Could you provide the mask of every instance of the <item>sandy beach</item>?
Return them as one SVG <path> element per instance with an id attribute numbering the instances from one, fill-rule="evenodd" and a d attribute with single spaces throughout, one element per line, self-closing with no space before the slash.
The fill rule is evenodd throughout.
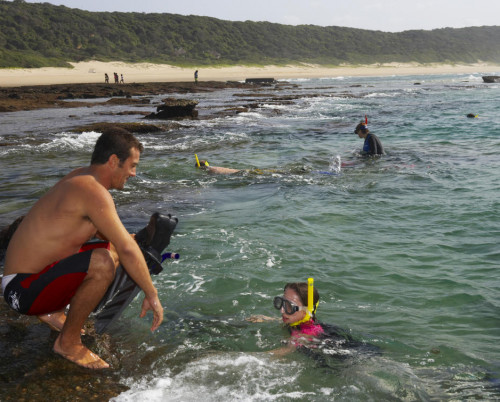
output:
<path id="1" fill-rule="evenodd" d="M 386 64 L 355 66 L 342 66 L 329 68 L 315 65 L 267 66 L 261 67 L 238 66 L 226 67 L 199 67 L 199 81 L 241 81 L 247 78 L 260 78 L 291 79 L 329 77 L 413 75 L 440 74 L 470 74 L 477 73 L 485 75 L 500 75 L 500 65 L 481 63 L 470 65 L 446 65 L 440 64 L 430 65 L 390 63 Z M 113 73 L 123 74 L 125 83 L 162 82 L 180 82 L 193 80 L 195 68 L 184 68 L 168 65 L 145 63 L 134 64 L 119 62 L 86 61 L 88 62 L 71 63 L 72 68 L 0 69 L 0 86 L 5 87 L 75 83 L 104 83 L 104 73 L 108 73 L 111 82 L 113 82 Z"/>

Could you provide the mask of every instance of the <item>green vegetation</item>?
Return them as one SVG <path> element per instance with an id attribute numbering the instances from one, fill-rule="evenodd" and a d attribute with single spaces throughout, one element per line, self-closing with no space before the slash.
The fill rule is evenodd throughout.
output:
<path id="1" fill-rule="evenodd" d="M 0 1 L 0 68 L 17 67 L 67 66 L 67 62 L 88 60 L 166 63 L 176 65 L 209 65 L 314 63 L 328 65 L 385 63 L 394 62 L 443 63 L 473 63 L 479 61 L 500 63 L 500 26 L 462 28 L 458 29 L 447 28 L 428 31 L 418 30 L 393 33 L 338 27 L 322 27 L 310 25 L 293 26 L 262 22 L 232 22 L 207 17 L 160 14 L 91 12 L 43 3 L 26 3 L 22 0 Z"/>

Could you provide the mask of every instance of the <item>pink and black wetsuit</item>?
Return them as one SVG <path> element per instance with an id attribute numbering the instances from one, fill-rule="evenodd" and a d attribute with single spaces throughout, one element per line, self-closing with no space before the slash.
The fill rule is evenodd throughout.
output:
<path id="1" fill-rule="evenodd" d="M 309 344 L 316 341 L 316 342 L 326 334 L 321 324 L 312 320 L 307 321 L 307 322 L 291 327 L 291 343 L 296 346 L 305 346 L 305 344 Z"/>

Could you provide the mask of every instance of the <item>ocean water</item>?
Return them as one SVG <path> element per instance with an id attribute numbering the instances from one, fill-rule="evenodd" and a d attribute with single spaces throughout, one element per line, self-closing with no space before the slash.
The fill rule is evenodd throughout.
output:
<path id="1" fill-rule="evenodd" d="M 149 333 L 150 319 L 138 319 L 142 298 L 136 299 L 110 331 L 121 364 L 116 369 L 121 383 L 129 388 L 114 401 L 351 400 L 500 400 L 500 218 L 500 84 L 484 84 L 479 74 L 385 77 L 343 77 L 286 81 L 279 89 L 265 88 L 260 91 L 232 90 L 177 96 L 199 99 L 200 120 L 182 122 L 181 128 L 164 133 L 138 136 L 145 146 L 137 177 L 128 181 L 125 191 L 112 193 L 122 220 L 131 232 L 142 228 L 153 211 L 176 214 L 180 221 L 168 250 L 180 253 L 180 260 L 164 262 L 164 272 L 153 278 L 165 307 L 165 321 L 157 332 Z M 8 113 L 0 115 L 0 212 L 2 227 L 27 210 L 54 183 L 73 168 L 88 163 L 98 133 L 72 134 L 72 126 L 99 121 L 136 121 L 138 116 L 99 116 L 99 111 L 131 110 L 131 105 Z M 277 357 L 268 352 L 285 344 L 289 334 L 278 321 L 248 322 L 253 314 L 280 318 L 271 301 L 280 294 L 286 282 L 305 281 L 312 276 L 320 295 L 318 320 L 346 329 L 356 339 L 379 348 L 375 355 L 334 348 Z M 380 158 L 361 158 L 362 142 L 352 130 L 367 114 L 371 131 L 379 136 L 388 154 Z M 235 175 L 211 175 L 194 168 L 194 153 L 214 165 L 244 169 Z M 202 118 L 219 108 L 258 102 L 260 107 L 231 117 Z M 282 98 L 279 102 L 269 101 L 271 95 Z"/>

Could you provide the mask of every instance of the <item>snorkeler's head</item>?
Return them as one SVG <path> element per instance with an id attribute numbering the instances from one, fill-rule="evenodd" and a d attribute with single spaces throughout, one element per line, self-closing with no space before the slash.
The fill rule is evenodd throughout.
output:
<path id="1" fill-rule="evenodd" d="M 354 131 L 355 134 L 360 134 L 358 133 L 366 134 L 370 132 L 367 124 L 365 121 L 361 121 L 356 127 Z"/>
<path id="2" fill-rule="evenodd" d="M 291 290 L 295 292 L 298 296 L 303 306 L 308 306 L 308 282 L 296 282 L 294 283 L 287 283 L 284 288 L 284 292 Z M 313 302 L 312 319 L 316 318 L 315 313 L 316 315 L 317 308 L 319 301 L 319 293 L 315 287 L 313 293 Z"/>
<path id="3" fill-rule="evenodd" d="M 198 167 L 198 162 L 195 163 L 195 167 L 204 168 L 208 167 L 209 165 L 208 161 L 204 160 L 199 160 L 199 164 L 200 164 Z"/>

